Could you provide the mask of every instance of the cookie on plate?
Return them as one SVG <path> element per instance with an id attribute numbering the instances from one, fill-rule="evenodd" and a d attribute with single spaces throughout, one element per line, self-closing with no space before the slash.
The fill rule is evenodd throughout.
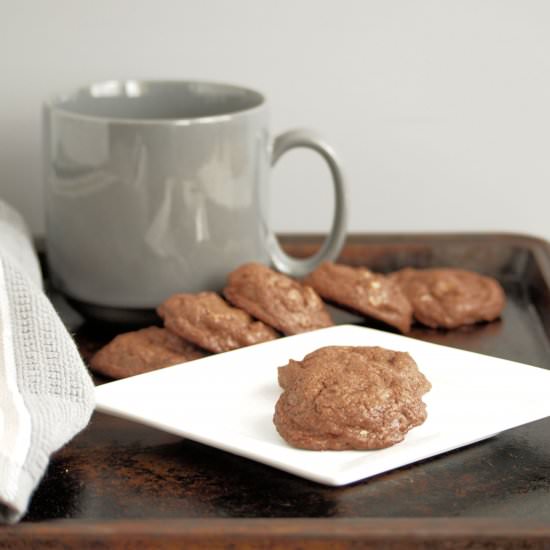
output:
<path id="1" fill-rule="evenodd" d="M 256 318 L 275 328 L 286 335 L 290 335 L 330 326 L 334 324 L 321 298 L 310 286 L 302 284 L 286 275 L 277 272 L 264 265 L 257 263 L 248 263 L 241 266 L 229 274 L 227 286 L 223 290 L 224 295 L 230 302 L 246 311 Z"/>
<path id="2" fill-rule="evenodd" d="M 378 347 L 346 346 L 327 346 L 319 349 L 305 356 L 302 361 L 291 360 L 287 365 L 278 369 L 279 383 L 284 390 L 277 401 L 273 419 L 276 429 L 284 440 L 294 447 L 313 450 L 379 449 L 391 446 L 403 440 L 409 430 L 423 423 L 427 416 L 426 407 L 421 398 L 432 387 L 408 353 L 389 350 Z"/>
<path id="3" fill-rule="evenodd" d="M 211 352 L 223 352 L 258 343 L 275 339 L 279 336 L 272 328 L 259 321 L 254 320 L 248 313 L 238 308 L 233 307 L 217 294 L 213 292 L 206 291 L 195 294 L 176 294 L 170 297 L 157 308 L 157 312 L 163 320 L 166 327 L 185 339 Z"/>
<path id="4" fill-rule="evenodd" d="M 205 353 L 168 330 L 154 326 L 142 329 L 124 333 L 118 335 L 94 354 L 90 361 L 90 368 L 99 374 L 115 379 L 119 379 L 151 371 L 203 357 Z"/>
<path id="5" fill-rule="evenodd" d="M 505 305 L 506 299 L 504 291 L 496 279 L 470 271 L 453 268 L 438 268 L 422 269 L 406 268 L 391 274 L 390 278 L 400 286 L 412 305 L 414 318 L 424 325 L 434 328 L 438 327 L 451 329 L 484 321 L 493 321 L 500 316 Z"/>
<path id="6" fill-rule="evenodd" d="M 410 329 L 412 318 L 412 308 L 408 300 L 397 283 L 385 275 L 375 273 L 364 267 L 355 267 L 329 262 L 324 262 L 306 277 L 305 282 L 314 288 L 321 297 L 326 300 L 353 310 L 363 315 L 377 319 L 387 324 L 396 327 L 400 332 L 407 333 Z"/>

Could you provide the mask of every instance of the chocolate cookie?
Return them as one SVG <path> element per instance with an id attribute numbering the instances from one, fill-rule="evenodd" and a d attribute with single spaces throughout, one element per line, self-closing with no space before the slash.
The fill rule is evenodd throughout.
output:
<path id="1" fill-rule="evenodd" d="M 160 305 L 157 310 L 159 315 L 163 318 L 165 326 L 177 334 L 203 348 L 213 352 L 223 352 L 277 338 L 277 333 L 270 327 L 259 321 L 255 321 L 249 314 L 242 310 L 231 306 L 217 294 L 213 292 L 202 292 L 197 294 L 175 294 Z"/>
<path id="2" fill-rule="evenodd" d="M 302 284 L 283 274 L 277 272 L 261 264 L 255 263 L 249 263 L 241 266 L 229 274 L 227 287 L 222 291 L 226 298 L 235 305 L 243 309 L 253 316 L 287 335 L 291 335 L 329 326 L 333 324 L 329 314 L 323 302 L 319 296 L 310 286 Z"/>
<path id="3" fill-rule="evenodd" d="M 119 379 L 151 371 L 199 358 L 205 356 L 204 352 L 198 349 L 193 345 L 167 330 L 156 326 L 153 326 L 139 330 L 120 334 L 94 354 L 90 361 L 90 367 L 93 371 L 111 378 Z"/>
<path id="4" fill-rule="evenodd" d="M 292 446 L 310 450 L 378 449 L 388 447 L 402 441 L 410 429 L 423 423 L 427 416 L 426 407 L 420 397 L 430 389 L 431 385 L 408 353 L 393 351 L 378 347 L 328 346 L 308 354 L 302 361 L 291 360 L 286 366 L 278 368 L 279 383 L 284 390 L 276 404 L 273 421 L 279 434 Z"/>
<path id="5" fill-rule="evenodd" d="M 366 316 L 377 319 L 397 328 L 404 333 L 410 330 L 412 319 L 412 308 L 409 301 L 395 281 L 382 274 L 376 274 L 364 267 L 354 267 L 328 262 L 324 262 L 304 280 L 324 299 L 354 310 Z"/>
<path id="6" fill-rule="evenodd" d="M 391 278 L 398 283 L 411 303 L 414 317 L 421 323 L 433 328 L 441 327 L 450 329 L 483 321 L 493 321 L 500 316 L 505 305 L 505 294 L 500 284 L 495 279 L 462 269 L 446 268 L 419 269 L 407 268 L 391 274 Z"/>

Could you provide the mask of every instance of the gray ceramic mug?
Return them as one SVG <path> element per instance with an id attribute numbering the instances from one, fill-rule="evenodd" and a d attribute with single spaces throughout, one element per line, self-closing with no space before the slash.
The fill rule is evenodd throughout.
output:
<path id="1" fill-rule="evenodd" d="M 281 271 L 299 278 L 324 260 L 335 258 L 341 249 L 346 232 L 346 210 L 344 180 L 338 160 L 329 144 L 309 130 L 291 130 L 272 140 L 269 133 L 266 98 L 258 92 L 233 85 L 187 81 L 104 81 L 57 97 L 45 104 L 44 117 L 47 257 L 54 284 L 83 309 L 102 318 L 120 310 L 122 319 L 128 319 L 128 312 L 152 309 L 173 293 L 222 289 L 228 272 L 245 262 L 256 261 L 272 265 Z M 334 185 L 335 207 L 331 231 L 318 253 L 307 259 L 291 258 L 283 252 L 267 221 L 267 187 L 271 167 L 287 149 L 305 147 L 318 151 L 328 164 Z"/>

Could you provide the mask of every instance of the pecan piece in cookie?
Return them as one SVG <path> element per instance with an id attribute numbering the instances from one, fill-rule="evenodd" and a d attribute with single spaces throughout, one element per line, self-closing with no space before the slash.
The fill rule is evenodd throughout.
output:
<path id="1" fill-rule="evenodd" d="M 247 312 L 230 305 L 217 294 L 213 292 L 202 292 L 197 294 L 176 294 L 170 297 L 157 308 L 158 313 L 164 321 L 166 327 L 182 337 L 209 351 L 216 352 L 222 352 L 227 351 L 277 338 L 277 333 L 270 327 L 259 321 L 254 320 Z"/>
<path id="2" fill-rule="evenodd" d="M 301 362 L 292 360 L 285 366 L 279 368 L 279 383 L 284 390 L 276 404 L 273 420 L 278 433 L 291 445 L 299 448 L 315 450 L 376 449 L 388 447 L 402 441 L 410 429 L 423 423 L 427 416 L 426 407 L 421 398 L 431 388 L 431 384 L 418 369 L 410 354 L 377 347 L 345 346 L 328 346 L 307 354 Z"/>
<path id="3" fill-rule="evenodd" d="M 322 298 L 326 300 L 354 310 L 366 316 L 380 320 L 404 333 L 410 330 L 412 319 L 412 308 L 407 298 L 395 282 L 383 274 L 376 274 L 364 267 L 354 267 L 328 262 L 324 262 L 313 271 L 304 281 L 313 287 Z"/>
<path id="4" fill-rule="evenodd" d="M 90 361 L 90 367 L 93 371 L 111 378 L 119 379 L 151 371 L 203 357 L 205 353 L 168 330 L 154 326 L 138 330 L 120 334 L 95 353 Z"/>
<path id="5" fill-rule="evenodd" d="M 257 263 L 249 263 L 241 266 L 229 274 L 227 287 L 222 291 L 226 298 L 235 305 L 243 309 L 256 318 L 275 328 L 286 335 L 290 335 L 330 326 L 334 324 L 323 302 L 314 289 L 268 267 Z"/>
<path id="6" fill-rule="evenodd" d="M 391 274 L 391 278 L 400 286 L 412 305 L 414 317 L 421 323 L 433 328 L 440 327 L 450 329 L 483 321 L 492 321 L 498 318 L 501 314 L 506 302 L 505 294 L 500 284 L 495 279 L 470 271 L 452 268 L 442 268 L 420 269 L 407 268 Z"/>

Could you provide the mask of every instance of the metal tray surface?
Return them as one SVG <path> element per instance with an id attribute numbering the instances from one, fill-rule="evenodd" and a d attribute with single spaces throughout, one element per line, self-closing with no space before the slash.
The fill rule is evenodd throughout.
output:
<path id="1" fill-rule="evenodd" d="M 277 529 L 305 533 L 308 529 L 298 518 L 351 521 L 358 519 L 378 518 L 383 521 L 402 519 L 412 528 L 421 525 L 446 532 L 444 527 L 428 522 L 438 518 L 473 521 L 445 525 L 466 527 L 467 533 L 476 533 L 477 521 L 490 518 L 497 532 L 523 520 L 545 525 L 550 515 L 550 418 L 507 431 L 494 438 L 348 486 L 336 488 L 319 485 L 255 462 L 109 415 L 95 413 L 89 426 L 54 456 L 46 475 L 35 494 L 23 523 L 3 533 L 30 535 L 46 520 L 64 520 L 55 533 L 76 536 L 107 522 L 146 521 L 150 531 L 161 536 L 171 524 L 155 520 L 194 521 L 196 525 L 233 533 L 231 526 L 246 524 L 226 521 L 262 518 L 265 529 L 275 537 Z M 414 327 L 412 337 L 543 367 L 550 368 L 550 248 L 545 241 L 521 235 L 496 234 L 414 235 L 350 235 L 338 261 L 386 272 L 403 267 L 458 266 L 496 277 L 504 286 L 508 300 L 501 321 L 450 331 Z M 85 359 L 118 332 L 128 328 L 84 322 L 74 334 Z M 297 256 L 308 255 L 320 245 L 320 236 L 284 236 L 285 249 Z M 378 328 L 386 328 L 341 310 L 331 309 L 337 322 L 355 322 Z M 71 317 L 60 299 L 57 303 L 63 316 Z M 337 523 L 316 523 L 320 531 Z M 395 534 L 406 524 L 397 521 Z M 340 534 L 322 540 L 342 540 Z M 391 539 L 391 526 L 386 535 Z"/>

